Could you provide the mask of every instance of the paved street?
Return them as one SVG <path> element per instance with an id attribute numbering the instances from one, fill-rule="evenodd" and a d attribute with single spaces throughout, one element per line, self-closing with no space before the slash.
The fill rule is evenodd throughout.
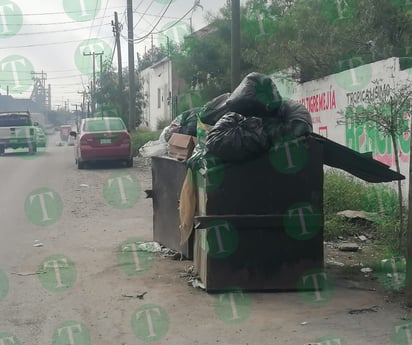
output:
<path id="1" fill-rule="evenodd" d="M 150 199 L 145 199 L 142 191 L 151 187 L 150 168 L 137 161 L 132 169 L 118 165 L 100 165 L 84 170 L 77 170 L 73 158 L 73 147 L 55 147 L 56 137 L 50 137 L 50 147 L 33 158 L 25 153 L 8 153 L 0 159 L 0 344 L 47 345 L 129 345 L 146 343 L 175 345 L 234 344 L 286 344 L 301 345 L 316 342 L 323 344 L 378 345 L 395 344 L 390 337 L 401 317 L 408 317 L 407 312 L 395 302 L 385 302 L 385 293 L 349 288 L 357 285 L 352 282 L 336 280 L 334 296 L 316 307 L 297 293 L 254 293 L 239 295 L 211 295 L 189 286 L 180 275 L 191 262 L 170 260 L 148 253 L 135 251 L 138 240 L 152 240 L 152 207 Z M 349 314 L 350 309 L 369 308 L 377 304 L 378 310 Z M 140 299 L 135 296 L 145 293 Z"/>

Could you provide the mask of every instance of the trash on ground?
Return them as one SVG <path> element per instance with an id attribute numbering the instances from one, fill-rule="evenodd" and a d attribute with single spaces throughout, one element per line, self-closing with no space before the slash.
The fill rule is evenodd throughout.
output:
<path id="1" fill-rule="evenodd" d="M 148 293 L 145 291 L 146 292 L 135 294 L 137 295 L 128 295 L 122 294 L 122 297 L 133 298 L 144 299 L 144 295 Z"/>
<path id="2" fill-rule="evenodd" d="M 154 253 L 161 252 L 162 249 L 160 244 L 157 242 L 138 242 L 137 249 L 139 251 L 151 252 Z"/>
<path id="3" fill-rule="evenodd" d="M 371 222 L 376 222 L 378 217 L 377 213 L 362 211 L 349 210 L 345 210 L 340 212 L 336 214 L 349 219 L 355 220 L 359 219 L 364 220 Z"/>
<path id="4" fill-rule="evenodd" d="M 146 158 L 156 156 L 161 156 L 166 154 L 167 152 L 168 146 L 167 142 L 166 142 L 162 140 L 157 140 L 155 141 L 150 141 L 148 142 L 139 149 L 139 153 L 141 156 Z"/>
<path id="5" fill-rule="evenodd" d="M 206 289 L 204 284 L 199 280 L 201 279 L 196 278 L 194 279 L 190 282 L 193 287 L 195 288 L 199 288 L 203 290 L 205 290 Z"/>
<path id="6" fill-rule="evenodd" d="M 85 184 L 80 184 L 80 187 L 89 187 L 89 185 Z"/>
<path id="7" fill-rule="evenodd" d="M 379 306 L 377 305 L 375 305 L 369 308 L 352 309 L 347 312 L 350 314 L 359 314 L 369 312 L 378 312 L 379 308 Z"/>
<path id="8" fill-rule="evenodd" d="M 362 268 L 361 271 L 363 273 L 369 273 L 373 272 L 373 269 L 368 267 L 364 267 L 366 268 Z"/>
<path id="9" fill-rule="evenodd" d="M 341 243 L 338 248 L 340 251 L 349 252 L 355 252 L 359 250 L 359 245 L 358 245 L 355 243 Z"/>
<path id="10" fill-rule="evenodd" d="M 329 259 L 329 258 L 325 260 L 325 263 L 331 265 L 341 267 L 345 266 L 345 264 L 341 262 L 336 261 L 333 259 Z"/>
<path id="11" fill-rule="evenodd" d="M 42 247 L 45 245 L 38 240 L 35 240 L 33 246 L 34 247 Z"/>
<path id="12" fill-rule="evenodd" d="M 359 235 L 358 238 L 362 241 L 364 242 L 368 240 L 368 238 L 367 237 L 363 235 Z"/>
<path id="13" fill-rule="evenodd" d="M 299 323 L 302 325 L 306 325 L 309 323 L 306 321 Z"/>

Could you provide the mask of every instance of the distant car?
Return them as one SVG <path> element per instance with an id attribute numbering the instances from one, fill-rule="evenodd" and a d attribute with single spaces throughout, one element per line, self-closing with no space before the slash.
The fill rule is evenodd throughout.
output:
<path id="1" fill-rule="evenodd" d="M 35 127 L 36 133 L 36 139 L 37 147 L 46 147 L 46 135 L 42 128 L 38 126 Z"/>
<path id="2" fill-rule="evenodd" d="M 100 117 L 98 118 L 90 118 L 82 119 L 80 126 L 80 132 L 70 132 L 70 135 L 76 138 L 74 150 L 75 154 L 75 159 L 78 169 L 83 169 L 86 162 L 107 160 L 108 161 L 124 161 L 128 167 L 133 167 L 133 160 L 131 138 L 122 119 L 118 117 Z"/>

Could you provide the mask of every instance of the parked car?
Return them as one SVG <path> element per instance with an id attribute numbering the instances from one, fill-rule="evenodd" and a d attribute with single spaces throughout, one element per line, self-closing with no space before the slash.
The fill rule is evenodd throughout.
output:
<path id="1" fill-rule="evenodd" d="M 118 117 L 101 117 L 97 118 L 90 118 L 82 119 L 78 133 L 73 131 L 69 134 L 76 138 L 74 147 L 75 159 L 78 168 L 83 169 L 86 162 L 107 160 L 108 161 L 124 161 L 128 167 L 133 166 L 133 160 L 131 138 L 122 119 Z"/>
<path id="2" fill-rule="evenodd" d="M 34 154 L 37 152 L 36 133 L 35 127 L 39 124 L 33 121 L 29 112 L 18 112 L 0 112 L 0 154 L 4 154 L 6 148 L 10 148 L 14 149 L 27 148 L 30 154 Z"/>
<path id="3" fill-rule="evenodd" d="M 35 127 L 36 133 L 36 139 L 37 147 L 46 147 L 46 135 L 44 131 L 41 127 L 37 126 Z"/>

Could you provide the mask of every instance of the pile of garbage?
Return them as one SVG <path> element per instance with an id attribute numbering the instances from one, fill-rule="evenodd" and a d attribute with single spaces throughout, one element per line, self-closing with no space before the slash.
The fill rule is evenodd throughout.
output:
<path id="1" fill-rule="evenodd" d="M 168 143 L 174 133 L 196 137 L 196 145 L 193 152 L 188 159 L 188 164 L 193 167 L 208 154 L 213 155 L 224 162 L 238 162 L 252 159 L 266 152 L 276 143 L 288 137 L 298 137 L 312 133 L 312 125 L 311 116 L 305 106 L 291 99 L 283 99 L 273 81 L 270 77 L 260 73 L 252 72 L 246 76 L 233 92 L 220 95 L 201 107 L 188 110 L 181 114 L 167 127 L 163 131 L 158 141 L 148 143 L 140 150 L 140 154 L 147 157 L 166 154 L 168 150 Z"/>

